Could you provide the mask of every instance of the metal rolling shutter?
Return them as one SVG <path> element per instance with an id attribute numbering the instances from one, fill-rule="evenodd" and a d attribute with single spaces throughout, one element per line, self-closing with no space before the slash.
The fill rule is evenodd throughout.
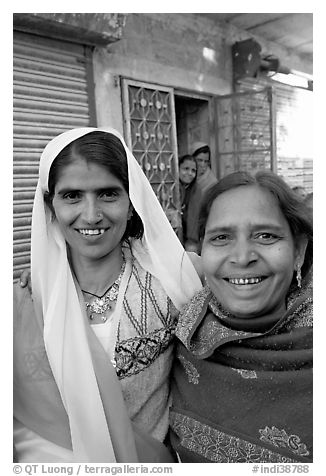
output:
<path id="1" fill-rule="evenodd" d="M 13 100 L 14 104 L 13 123 L 13 142 L 14 153 L 13 190 L 14 196 L 13 200 L 14 216 L 13 224 L 14 262 L 14 281 L 20 276 L 21 270 L 30 266 L 30 246 L 31 216 L 34 196 L 38 175 L 39 159 L 42 151 L 51 138 L 68 129 L 90 125 L 90 111 L 88 94 L 86 48 L 84 46 L 22 33 L 14 31 L 13 80 Z"/>

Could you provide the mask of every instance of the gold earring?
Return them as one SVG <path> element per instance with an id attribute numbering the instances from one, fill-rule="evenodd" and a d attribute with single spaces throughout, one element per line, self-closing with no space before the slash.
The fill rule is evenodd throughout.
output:
<path id="1" fill-rule="evenodd" d="M 302 283 L 301 268 L 299 264 L 297 264 L 296 271 L 297 271 L 296 276 L 298 288 L 301 288 Z"/>

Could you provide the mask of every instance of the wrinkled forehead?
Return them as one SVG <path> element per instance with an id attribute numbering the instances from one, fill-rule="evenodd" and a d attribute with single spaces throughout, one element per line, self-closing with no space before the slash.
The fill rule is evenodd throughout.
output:
<path id="1" fill-rule="evenodd" d="M 279 201 L 273 193 L 267 189 L 256 184 L 250 185 L 243 185 L 232 188 L 221 193 L 213 200 L 209 212 L 208 221 L 226 222 L 235 226 L 240 223 L 255 223 L 262 222 L 266 223 L 270 221 L 274 223 L 278 222 L 283 225 L 288 222 L 281 209 Z"/>

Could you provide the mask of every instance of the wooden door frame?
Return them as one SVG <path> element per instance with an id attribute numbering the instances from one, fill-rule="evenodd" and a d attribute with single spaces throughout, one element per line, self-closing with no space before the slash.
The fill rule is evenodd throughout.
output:
<path id="1" fill-rule="evenodd" d="M 215 95 L 203 93 L 199 93 L 196 91 L 185 89 L 178 88 L 174 88 L 174 95 L 176 96 L 197 99 L 209 102 L 208 103 L 209 123 L 209 145 L 211 152 L 211 166 L 214 173 L 219 180 L 219 166 L 217 156 L 217 143 L 216 124 L 217 126 L 216 118 Z"/>

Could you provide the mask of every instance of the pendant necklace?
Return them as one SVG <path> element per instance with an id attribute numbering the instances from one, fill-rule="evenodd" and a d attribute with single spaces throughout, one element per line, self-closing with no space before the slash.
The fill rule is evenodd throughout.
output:
<path id="1" fill-rule="evenodd" d="M 85 302 L 87 308 L 90 312 L 89 319 L 92 321 L 96 316 L 100 316 L 102 321 L 106 322 L 108 318 L 106 312 L 111 309 L 112 303 L 116 301 L 118 297 L 120 283 L 124 272 L 125 266 L 125 260 L 123 260 L 122 268 L 118 277 L 114 282 L 104 293 L 101 297 L 93 293 L 83 290 L 82 291 L 83 293 L 88 294 L 95 297 L 96 299 L 90 302 Z"/>

